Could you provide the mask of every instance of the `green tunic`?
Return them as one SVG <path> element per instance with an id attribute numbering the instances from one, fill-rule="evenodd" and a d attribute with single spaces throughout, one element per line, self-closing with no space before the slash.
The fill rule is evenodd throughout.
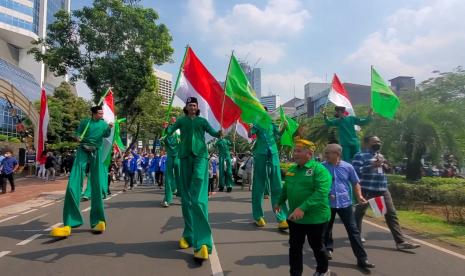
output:
<path id="1" fill-rule="evenodd" d="M 287 199 L 289 206 L 290 214 L 297 208 L 302 209 L 305 213 L 303 218 L 294 222 L 301 224 L 321 224 L 329 221 L 330 217 L 330 208 L 328 196 L 331 188 L 332 178 L 327 169 L 320 163 L 312 159 L 307 162 L 304 166 L 300 167 L 296 164 L 290 167 L 286 174 L 284 186 L 279 200 L 278 205 L 284 205 Z"/>
<path id="2" fill-rule="evenodd" d="M 91 193 L 91 200 L 90 223 L 92 228 L 101 221 L 105 222 L 104 209 L 102 194 L 103 185 L 107 185 L 108 177 L 101 158 L 101 147 L 103 139 L 110 135 L 111 129 L 103 119 L 99 120 L 87 119 L 82 120 L 76 133 L 77 137 L 82 134 L 88 123 L 90 124 L 80 144 L 81 146 L 77 149 L 77 153 L 69 179 L 64 202 L 63 217 L 65 226 L 77 227 L 83 224 L 83 220 L 81 214 L 79 206 L 83 181 L 86 174 L 86 169 L 89 165 L 89 181 L 92 186 Z M 81 147 L 83 144 L 88 145 L 95 146 L 96 150 L 92 153 L 87 152 Z"/>

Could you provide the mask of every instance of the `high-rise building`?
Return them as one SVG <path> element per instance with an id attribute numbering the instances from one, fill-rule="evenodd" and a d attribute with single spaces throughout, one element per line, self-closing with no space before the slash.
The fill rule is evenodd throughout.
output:
<path id="1" fill-rule="evenodd" d="M 331 87 L 331 83 L 316 83 L 310 82 L 306 84 L 305 83 L 304 88 L 305 98 L 313 97 L 314 96 L 318 94 L 322 91 Z"/>
<path id="2" fill-rule="evenodd" d="M 30 41 L 45 38 L 48 24 L 52 23 L 55 19 L 54 15 L 58 10 L 63 9 L 70 11 L 70 0 L 0 0 L 0 99 L 0 133 L 15 136 L 19 135 L 14 127 L 17 117 L 13 117 L 12 113 L 20 114 L 26 116 L 36 125 L 38 121 L 38 115 L 31 102 L 39 99 L 42 83 L 48 94 L 66 78 L 60 77 L 55 77 L 42 62 L 37 62 L 32 55 L 26 54 L 33 46 Z M 10 111 L 18 108 L 17 112 Z"/>
<path id="3" fill-rule="evenodd" d="M 264 96 L 260 98 L 260 102 L 263 106 L 267 107 L 268 111 L 268 112 L 272 112 L 280 106 L 280 99 L 279 95 L 271 95 L 267 96 Z"/>
<path id="4" fill-rule="evenodd" d="M 169 73 L 162 71 L 158 69 L 154 69 L 154 73 L 157 79 L 158 89 L 158 93 L 161 97 L 162 95 L 162 100 L 161 104 L 164 106 L 168 106 L 172 97 L 173 93 L 172 88 L 172 75 Z"/>
<path id="5" fill-rule="evenodd" d="M 252 68 L 251 66 L 244 62 L 240 62 L 240 65 L 242 69 L 246 75 L 252 87 L 256 94 L 257 99 L 261 99 L 261 69 L 259 68 Z"/>

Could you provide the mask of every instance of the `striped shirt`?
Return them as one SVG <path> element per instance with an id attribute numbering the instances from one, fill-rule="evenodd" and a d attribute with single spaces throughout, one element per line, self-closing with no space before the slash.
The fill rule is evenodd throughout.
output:
<path id="1" fill-rule="evenodd" d="M 377 153 L 367 150 L 356 154 L 353 159 L 352 164 L 356 171 L 360 179 L 360 184 L 362 189 L 366 190 L 375 191 L 386 191 L 388 183 L 387 182 L 387 178 L 382 168 L 375 168 L 371 165 L 376 159 Z"/>

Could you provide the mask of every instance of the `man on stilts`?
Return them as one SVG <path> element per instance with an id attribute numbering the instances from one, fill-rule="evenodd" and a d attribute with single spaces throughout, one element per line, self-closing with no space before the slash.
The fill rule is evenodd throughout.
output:
<path id="1" fill-rule="evenodd" d="M 113 123 L 107 124 L 103 119 L 103 113 L 102 106 L 95 106 L 91 108 L 92 118 L 82 120 L 76 132 L 76 136 L 79 143 L 76 156 L 70 176 L 65 196 L 63 214 L 63 227 L 56 227 L 51 230 L 50 235 L 54 237 L 66 237 L 71 235 L 71 228 L 82 226 L 83 222 L 79 206 L 81 195 L 82 184 L 86 173 L 86 167 L 89 162 L 89 176 L 92 187 L 91 192 L 91 200 L 90 223 L 93 231 L 99 233 L 105 231 L 106 225 L 102 193 L 102 185 L 106 185 L 107 177 L 106 170 L 104 170 L 104 164 L 101 159 L 102 143 L 104 137 L 109 137 Z"/>
<path id="2" fill-rule="evenodd" d="M 264 227 L 266 223 L 262 206 L 265 190 L 268 182 L 270 186 L 271 202 L 272 206 L 277 205 L 282 189 L 280 163 L 279 155 L 276 143 L 281 133 L 275 124 L 271 123 L 267 129 L 261 127 L 257 125 L 251 125 L 249 136 L 256 135 L 256 139 L 253 151 L 254 162 L 253 175 L 252 198 L 252 213 L 255 224 L 259 227 Z M 284 204 L 279 212 L 275 213 L 276 219 L 278 223 L 278 229 L 283 230 L 288 229 L 287 216 L 288 208 Z M 284 129 L 286 126 L 284 123 Z"/>
<path id="3" fill-rule="evenodd" d="M 232 187 L 233 181 L 230 148 L 232 144 L 228 139 L 224 138 L 219 138 L 215 145 L 218 150 L 219 156 L 219 191 L 224 191 L 225 186 L 228 192 L 232 192 Z"/>
<path id="4" fill-rule="evenodd" d="M 165 196 L 161 207 L 169 207 L 172 202 L 173 194 L 181 194 L 177 189 L 180 183 L 180 167 L 178 155 L 178 149 L 180 141 L 179 135 L 175 131 L 172 135 L 164 137 L 162 142 L 163 142 L 166 151 L 167 157 L 166 163 L 165 182 Z M 171 124 L 174 124 L 176 122 L 176 118 L 172 116 L 171 120 Z M 165 122 L 163 126 L 164 128 L 168 127 L 168 124 Z"/>
<path id="5" fill-rule="evenodd" d="M 210 125 L 207 120 L 199 116 L 198 102 L 196 97 L 188 97 L 184 109 L 185 116 L 180 117 L 175 123 L 166 129 L 166 135 L 170 136 L 179 128 L 181 132 L 181 141 L 178 154 L 180 159 L 181 177 L 180 187 L 182 198 L 182 210 L 184 221 L 184 230 L 179 245 L 182 250 L 192 246 L 194 249 L 194 258 L 201 261 L 208 259 L 212 249 L 212 241 L 211 230 L 208 218 L 208 152 L 205 140 L 205 132 L 216 138 L 222 137 L 222 130 L 216 131 Z"/>

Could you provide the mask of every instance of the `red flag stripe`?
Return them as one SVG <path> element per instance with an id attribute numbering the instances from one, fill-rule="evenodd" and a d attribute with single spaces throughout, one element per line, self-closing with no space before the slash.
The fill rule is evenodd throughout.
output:
<path id="1" fill-rule="evenodd" d="M 213 114 L 216 118 L 218 122 L 223 123 L 222 128 L 228 128 L 239 118 L 241 111 L 237 105 L 228 97 L 225 94 L 222 88 L 218 82 L 200 61 L 189 46 L 183 69 L 184 75 L 191 85 L 208 104 Z M 223 108 L 223 99 L 225 100 L 224 105 L 224 111 Z"/>

